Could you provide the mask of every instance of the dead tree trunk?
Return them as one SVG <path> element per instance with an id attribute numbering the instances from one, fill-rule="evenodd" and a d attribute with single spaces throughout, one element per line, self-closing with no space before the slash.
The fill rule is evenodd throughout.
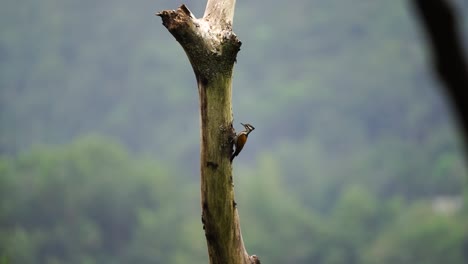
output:
<path id="1" fill-rule="evenodd" d="M 241 43 L 232 31 L 232 24 L 235 4 L 235 0 L 208 0 L 204 17 L 197 20 L 184 4 L 176 10 L 165 10 L 155 14 L 162 18 L 163 24 L 181 45 L 186 53 L 196 76 L 199 94 L 201 133 L 201 201 L 203 226 L 207 242 L 210 264 L 241 264 L 260 263 L 256 256 L 249 256 L 245 249 L 241 233 L 238 213 L 234 197 L 234 191 L 230 158 L 232 151 L 232 139 L 235 134 L 232 124 L 231 89 L 233 69 L 237 54 L 240 49 Z"/>

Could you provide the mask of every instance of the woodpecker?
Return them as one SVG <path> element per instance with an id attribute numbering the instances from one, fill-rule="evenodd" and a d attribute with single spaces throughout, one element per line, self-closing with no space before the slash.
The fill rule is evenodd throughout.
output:
<path id="1" fill-rule="evenodd" d="M 237 134 L 234 138 L 233 141 L 235 150 L 231 156 L 230 161 L 232 162 L 233 159 L 240 153 L 244 146 L 247 141 L 248 136 L 250 132 L 251 132 L 255 129 L 252 125 L 248 124 L 245 124 L 241 123 L 241 125 L 243 125 L 245 129 Z"/>

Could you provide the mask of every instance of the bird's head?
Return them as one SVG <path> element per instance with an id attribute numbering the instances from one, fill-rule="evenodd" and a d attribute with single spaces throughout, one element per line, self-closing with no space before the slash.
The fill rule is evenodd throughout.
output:
<path id="1" fill-rule="evenodd" d="M 254 130 L 255 130 L 255 126 L 254 128 L 253 126 L 249 124 L 245 124 L 241 123 L 241 125 L 243 125 L 247 132 L 247 134 L 248 134 Z"/>

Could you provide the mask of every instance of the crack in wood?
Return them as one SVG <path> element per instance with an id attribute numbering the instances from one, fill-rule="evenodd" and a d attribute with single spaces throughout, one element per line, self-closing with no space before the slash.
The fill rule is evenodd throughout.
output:
<path id="1" fill-rule="evenodd" d="M 217 169 L 219 165 L 216 163 L 211 161 L 207 161 L 209 162 L 206 162 L 206 166 L 209 167 L 214 168 L 212 169 Z"/>

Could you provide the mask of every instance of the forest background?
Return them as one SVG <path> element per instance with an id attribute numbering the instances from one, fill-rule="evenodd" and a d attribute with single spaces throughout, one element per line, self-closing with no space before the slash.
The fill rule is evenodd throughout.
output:
<path id="1" fill-rule="evenodd" d="M 263 263 L 367 264 L 468 263 L 468 213 L 467 166 L 463 155 L 461 136 L 449 105 L 430 67 L 424 37 L 407 1 L 399 0 L 314 0 L 274 1 L 237 1 L 234 30 L 243 43 L 235 68 L 233 88 L 233 109 L 236 129 L 241 129 L 239 122 L 250 123 L 256 127 L 242 153 L 234 162 L 234 180 L 244 239 L 249 253 L 259 255 Z M 200 216 L 199 191 L 199 134 L 198 95 L 192 69 L 182 49 L 154 15 L 156 11 L 177 8 L 182 2 L 156 0 L 114 1 L 30 0 L 1 0 L 0 27 L 0 263 L 141 263 L 206 263 L 208 258 Z M 197 17 L 203 16 L 205 1 L 184 1 Z M 461 17 L 467 17 L 468 2 L 454 1 Z M 468 20 L 461 20 L 463 35 L 468 38 Z"/>

